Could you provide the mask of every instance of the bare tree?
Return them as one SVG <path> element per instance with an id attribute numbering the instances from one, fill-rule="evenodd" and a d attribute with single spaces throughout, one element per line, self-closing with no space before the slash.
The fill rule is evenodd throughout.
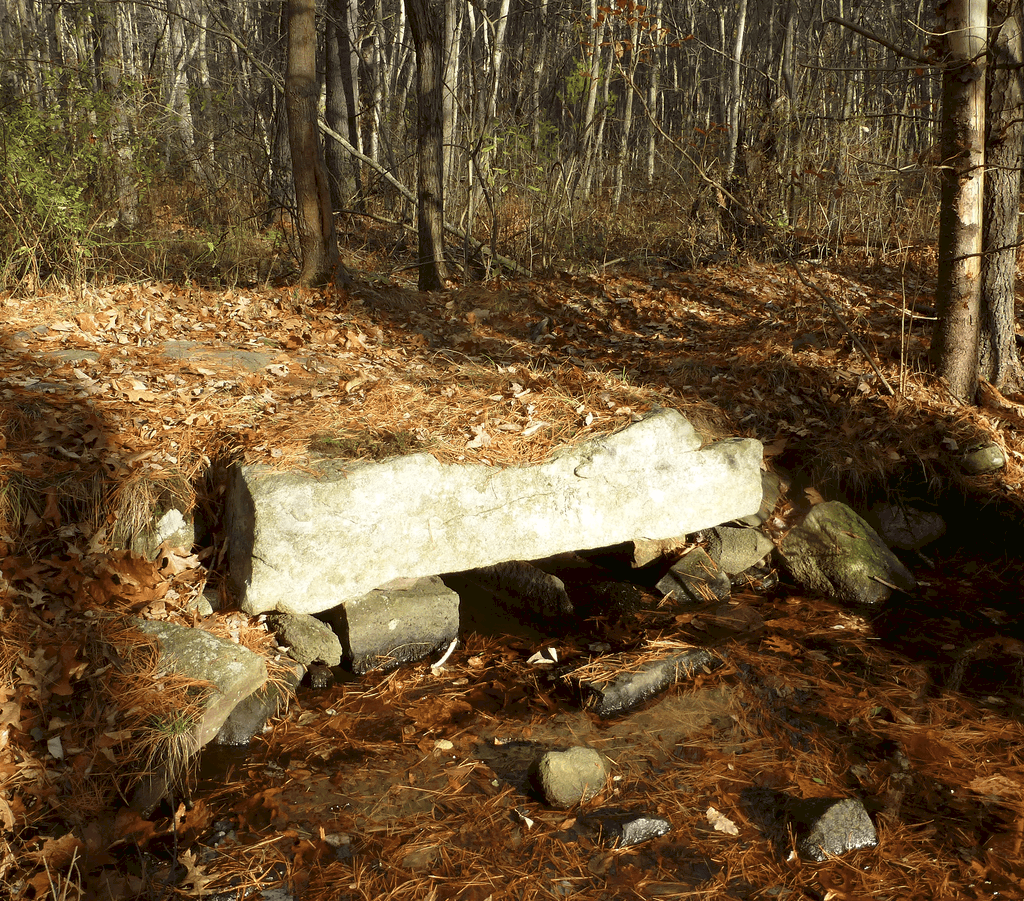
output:
<path id="1" fill-rule="evenodd" d="M 415 47 L 417 72 L 417 111 L 416 124 L 417 162 L 418 284 L 422 291 L 443 289 L 446 273 L 443 236 L 444 221 L 443 112 L 443 55 L 447 22 L 445 0 L 405 0 Z"/>
<path id="2" fill-rule="evenodd" d="M 1024 134 L 1024 48 L 1020 3 L 991 0 L 989 7 L 990 33 L 995 35 L 991 51 L 986 127 L 984 205 L 984 252 L 981 269 L 982 314 L 980 328 L 979 375 L 996 386 L 1020 388 L 1022 373 L 1015 338 L 1015 283 L 1018 252 L 1020 183 Z"/>
<path id="3" fill-rule="evenodd" d="M 985 89 L 987 22 L 987 0 L 951 0 L 942 7 L 946 58 L 943 72 L 941 153 L 942 157 L 942 177 L 937 296 L 938 316 L 931 349 L 933 361 L 954 397 L 972 403 L 977 388 L 981 310 L 982 206 L 984 185 Z"/>
<path id="4" fill-rule="evenodd" d="M 99 80 L 105 93 L 110 99 L 110 111 L 105 148 L 113 173 L 117 203 L 118 224 L 125 228 L 135 228 L 139 223 L 138 204 L 138 191 L 135 181 L 135 169 L 131 130 L 126 100 L 122 87 L 122 46 L 118 31 L 118 17 L 121 6 L 100 1 L 94 5 L 94 24 L 98 48 Z"/>
<path id="5" fill-rule="evenodd" d="M 315 0 L 288 0 L 288 58 L 285 86 L 290 148 L 297 209 L 297 229 L 302 262 L 299 283 L 307 286 L 323 284 L 340 274 L 339 254 L 326 168 L 318 126 L 317 104 L 319 93 L 316 66 Z"/>

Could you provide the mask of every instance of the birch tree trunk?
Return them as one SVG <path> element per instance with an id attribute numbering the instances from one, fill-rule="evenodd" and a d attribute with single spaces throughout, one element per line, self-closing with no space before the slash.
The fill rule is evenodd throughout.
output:
<path id="1" fill-rule="evenodd" d="M 600 63 L 603 39 L 606 27 L 605 17 L 598 18 L 598 0 L 590 0 L 590 23 L 597 26 L 591 29 L 592 38 L 588 50 L 590 57 L 589 77 L 581 132 L 578 136 L 579 158 L 581 167 L 582 193 L 585 198 L 589 194 L 591 181 L 595 164 L 595 155 L 597 143 L 596 110 L 600 78 Z"/>
<path id="2" fill-rule="evenodd" d="M 946 61 L 943 73 L 941 154 L 942 161 L 938 275 L 936 298 L 938 315 L 931 350 L 932 359 L 952 395 L 963 402 L 973 402 L 977 388 L 980 327 L 982 224 L 985 154 L 985 45 L 987 34 L 987 3 L 983 0 L 950 0 L 943 8 L 942 28 L 946 45 Z"/>
<path id="3" fill-rule="evenodd" d="M 648 81 L 647 106 L 648 114 L 653 120 L 648 126 L 648 136 L 646 158 L 646 179 L 648 186 L 653 183 L 654 178 L 658 131 L 656 124 L 659 120 L 659 108 L 661 101 L 661 84 L 660 77 L 663 64 L 662 55 L 662 0 L 654 0 L 652 15 L 652 46 L 650 50 L 650 59 Z"/>

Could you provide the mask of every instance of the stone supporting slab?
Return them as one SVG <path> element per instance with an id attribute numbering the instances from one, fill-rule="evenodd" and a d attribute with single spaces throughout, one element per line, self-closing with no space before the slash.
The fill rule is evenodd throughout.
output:
<path id="1" fill-rule="evenodd" d="M 463 571 L 511 560 L 533 560 L 568 551 L 599 548 L 626 541 L 672 538 L 757 512 L 761 501 L 761 444 L 753 439 L 730 439 L 703 447 L 695 430 L 677 410 L 659 410 L 618 432 L 560 450 L 545 464 L 501 468 L 478 464 L 444 465 L 425 453 L 378 462 L 322 463 L 317 472 L 281 472 L 257 465 L 234 468 L 227 496 L 230 578 L 243 610 L 253 614 L 269 611 L 316 614 L 394 580 Z"/>

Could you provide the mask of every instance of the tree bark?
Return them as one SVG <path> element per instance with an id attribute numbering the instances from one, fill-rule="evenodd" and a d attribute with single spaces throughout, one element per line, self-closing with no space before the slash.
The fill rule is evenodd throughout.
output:
<path id="1" fill-rule="evenodd" d="M 723 183 L 728 184 L 733 175 L 735 168 L 739 138 L 742 83 L 742 67 L 741 62 L 744 49 L 747 14 L 747 0 L 741 0 L 737 11 L 731 65 L 730 90 L 727 108 L 727 141 L 723 169 Z"/>
<path id="2" fill-rule="evenodd" d="M 331 204 L 327 173 L 318 126 L 317 103 L 319 93 L 316 66 L 315 0 L 288 0 L 288 60 L 285 86 L 292 168 L 297 210 L 296 225 L 302 262 L 298 283 L 305 286 L 323 285 L 341 273 L 337 240 Z"/>
<path id="3" fill-rule="evenodd" d="M 964 402 L 973 402 L 977 387 L 980 325 L 982 226 L 982 206 L 984 181 L 986 0 L 952 0 L 943 7 L 947 58 L 943 75 L 941 155 L 942 173 L 938 274 L 936 297 L 938 317 L 931 347 L 932 360 L 953 396 Z"/>
<path id="4" fill-rule="evenodd" d="M 999 387 L 1020 388 L 1022 381 L 1021 365 L 1015 341 L 1015 290 L 1022 153 L 1024 149 L 1024 79 L 1021 66 L 1024 61 L 1020 5 L 1004 1 L 990 3 L 990 32 L 996 35 L 990 57 L 993 64 L 988 73 L 988 98 L 986 126 L 984 204 L 984 253 L 981 266 L 981 326 L 979 356 L 979 376 Z"/>
<path id="5" fill-rule="evenodd" d="M 98 0 L 94 7 L 94 20 L 97 33 L 98 64 L 100 85 L 110 100 L 110 113 L 105 144 L 105 152 L 111 164 L 114 179 L 119 225 L 127 229 L 136 228 L 139 222 L 138 205 L 138 192 L 134 177 L 135 162 L 125 96 L 122 87 L 122 48 L 118 33 L 117 16 L 121 7 Z"/>
<path id="6" fill-rule="evenodd" d="M 325 30 L 326 62 L 326 122 L 335 130 L 344 135 L 352 146 L 362 149 L 359 131 L 357 102 L 359 97 L 358 58 L 353 47 L 358 23 L 358 0 L 330 0 Z M 357 209 L 365 212 L 365 201 L 363 197 L 360 166 L 334 140 L 327 142 L 325 150 L 333 206 L 340 209 L 350 200 L 345 186 L 353 183 Z"/>
<path id="7" fill-rule="evenodd" d="M 417 105 L 416 128 L 418 169 L 417 182 L 418 263 L 418 286 L 423 291 L 442 290 L 446 274 L 443 235 L 444 207 L 443 136 L 443 52 L 446 23 L 445 0 L 404 0 L 414 41 L 417 69 Z"/>

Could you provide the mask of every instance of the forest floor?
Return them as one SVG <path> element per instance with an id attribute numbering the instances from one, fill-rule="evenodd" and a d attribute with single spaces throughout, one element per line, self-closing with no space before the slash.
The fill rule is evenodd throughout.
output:
<path id="1" fill-rule="evenodd" d="M 216 290 L 189 285 L 132 283 L 32 298 L 4 297 L 0 353 L 3 495 L 0 673 L 0 884 L 16 899 L 196 896 L 280 877 L 301 898 L 767 897 L 830 898 L 1023 897 L 1024 769 L 1019 685 L 1001 685 L 978 668 L 978 691 L 943 691 L 937 660 L 984 638 L 998 663 L 1022 661 L 1019 559 L 1002 544 L 979 545 L 977 509 L 1017 512 L 1024 506 L 1024 406 L 991 390 L 981 408 L 956 405 L 925 370 L 932 319 L 934 259 L 923 253 L 895 261 L 850 258 L 823 266 L 746 262 L 694 270 L 616 269 L 469 285 L 425 295 L 400 282 L 360 278 L 352 289 L 305 292 L 290 288 Z M 870 618 L 793 591 L 747 598 L 767 623 L 765 630 L 729 637 L 730 666 L 672 695 L 720 704 L 687 739 L 620 759 L 616 792 L 648 803 L 673 822 L 673 834 L 640 849 L 607 852 L 579 835 L 567 842 L 576 815 L 515 812 L 524 802 L 482 760 L 481 742 L 540 735 L 565 713 L 524 659 L 537 648 L 522 638 L 468 635 L 440 678 L 416 667 L 305 696 L 191 805 L 139 820 L 120 803 L 128 775 L 146 768 L 174 736 L 153 735 L 154 693 L 129 685 L 153 660 L 128 658 L 128 614 L 188 622 L 266 649 L 266 632 L 229 611 L 218 514 L 224 467 L 239 460 L 294 468 L 321 454 L 373 458 L 423 449 L 443 462 L 538 463 L 559 445 L 615 430 L 658 406 L 678 408 L 707 439 L 739 435 L 761 439 L 769 466 L 789 473 L 797 504 L 835 498 L 863 507 L 893 492 L 957 515 L 921 595 L 904 606 L 927 627 L 918 636 L 906 617 Z M 846 859 L 801 865 L 763 840 L 739 801 L 742 785 L 875 798 L 881 845 Z M 202 527 L 195 553 L 148 563 L 111 547 L 113 539 L 167 493 L 194 504 Z M 1003 447 L 1008 466 L 992 476 L 966 477 L 958 466 L 964 450 L 991 441 Z M 222 592 L 226 611 L 199 623 L 188 603 L 211 586 Z M 211 858 L 199 840 L 226 819 L 233 839 Z M 738 835 L 708 827 L 708 805 L 738 823 Z M 693 620 L 684 618 L 664 639 L 694 639 Z M 793 703 L 772 706 L 749 673 Z M 575 720 L 564 728 L 599 739 L 594 725 Z M 410 787 L 415 803 L 393 796 L 398 783 Z M 346 784 L 344 804 L 330 793 Z"/>

